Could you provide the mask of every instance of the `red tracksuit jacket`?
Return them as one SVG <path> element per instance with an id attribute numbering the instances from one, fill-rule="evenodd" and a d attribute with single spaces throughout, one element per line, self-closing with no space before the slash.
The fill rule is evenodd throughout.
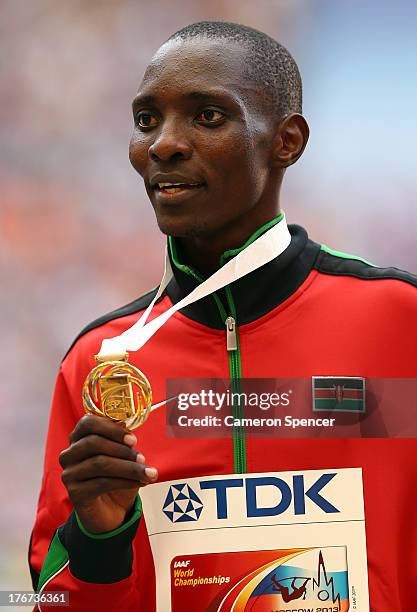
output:
<path id="1" fill-rule="evenodd" d="M 130 354 L 130 362 L 145 372 L 152 385 L 155 403 L 166 398 L 166 378 L 270 378 L 326 376 L 359 376 L 367 378 L 417 378 L 417 277 L 397 269 L 375 267 L 357 257 L 335 252 L 310 240 L 302 227 L 290 224 L 291 244 L 279 257 L 219 292 L 217 301 L 210 295 L 175 314 L 139 352 Z M 159 471 L 159 482 L 172 481 L 184 482 L 192 478 L 239 473 L 243 474 L 362 468 L 370 607 L 373 612 L 411 612 L 417 609 L 414 595 L 417 584 L 417 513 L 414 506 L 417 487 L 417 439 L 380 438 L 305 438 L 301 439 L 252 437 L 240 431 L 231 438 L 204 438 L 182 439 L 166 436 L 166 406 L 155 411 L 137 433 L 138 448 Z M 82 415 L 81 388 L 104 338 L 116 336 L 133 324 L 155 295 L 155 290 L 89 325 L 78 337 L 63 360 L 56 383 L 47 438 L 44 472 L 36 519 L 30 543 L 29 559 L 34 589 L 69 591 L 70 609 L 96 611 L 117 609 L 122 612 L 155 610 L 155 567 L 140 501 L 123 526 L 114 532 L 96 537 L 86 532 L 77 520 L 61 478 L 58 454 L 68 446 L 69 435 Z M 152 317 L 159 315 L 191 291 L 200 281 L 200 275 L 181 262 L 180 246 L 170 238 L 170 256 L 175 276 L 152 311 Z M 237 348 L 231 355 L 226 346 L 225 319 L 230 315 L 236 322 Z M 298 600 L 283 610 L 304 609 Z M 176 609 L 205 609 L 194 603 Z M 351 599 L 351 609 L 362 609 L 358 606 Z"/>

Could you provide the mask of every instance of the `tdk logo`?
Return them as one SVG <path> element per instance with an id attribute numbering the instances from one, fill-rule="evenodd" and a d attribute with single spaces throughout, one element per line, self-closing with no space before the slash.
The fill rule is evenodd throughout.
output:
<path id="1" fill-rule="evenodd" d="M 163 508 L 163 511 L 168 518 L 174 523 L 180 522 L 195 521 L 199 518 L 203 508 L 203 504 L 198 496 L 188 484 L 184 483 L 176 485 L 171 485 L 165 500 Z"/>
<path id="2" fill-rule="evenodd" d="M 282 479 L 274 476 L 219 479 L 200 481 L 200 490 L 212 490 L 215 497 L 218 519 L 228 519 L 228 491 L 232 488 L 244 489 L 245 494 L 242 502 L 246 504 L 246 514 L 247 518 L 277 516 L 290 509 L 297 516 L 306 514 L 306 497 L 326 514 L 341 512 L 321 493 L 327 484 L 338 474 L 335 473 L 322 474 L 312 485 L 306 488 L 304 475 L 293 475 L 292 480 L 292 486 Z M 171 486 L 164 504 L 163 511 L 172 522 L 196 521 L 199 517 L 204 506 L 197 494 L 186 484 Z M 259 504 L 260 493 L 263 487 L 275 488 L 279 493 L 279 503 L 272 505 Z"/>
<path id="3" fill-rule="evenodd" d="M 290 508 L 291 503 L 293 503 L 294 515 L 306 514 L 305 499 L 308 498 L 326 513 L 336 513 L 340 511 L 321 495 L 320 491 L 335 477 L 336 473 L 322 475 L 317 481 L 306 490 L 303 475 L 294 475 L 292 489 L 283 479 L 276 477 L 257 477 L 242 479 L 232 479 L 200 481 L 201 489 L 214 489 L 216 493 L 217 505 L 217 519 L 228 519 L 227 491 L 230 487 L 245 487 L 246 499 L 246 513 L 248 518 L 255 517 L 275 516 L 281 514 Z M 262 507 L 257 504 L 257 492 L 264 486 L 277 487 L 282 497 L 277 505 L 270 507 Z"/>

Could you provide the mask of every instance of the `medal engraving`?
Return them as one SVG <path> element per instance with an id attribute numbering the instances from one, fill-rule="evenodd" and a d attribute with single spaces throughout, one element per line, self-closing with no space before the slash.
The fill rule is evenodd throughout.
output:
<path id="1" fill-rule="evenodd" d="M 101 400 L 104 414 L 112 419 L 119 420 L 124 420 L 130 417 L 132 413 L 132 406 L 134 406 L 134 399 L 131 381 L 131 376 L 120 374 L 99 379 L 99 384 Z"/>
<path id="2" fill-rule="evenodd" d="M 130 429 L 134 429 L 142 424 L 148 418 L 152 402 L 152 393 L 149 381 L 141 371 L 127 362 L 127 356 L 125 361 L 98 361 L 98 365 L 90 372 L 83 386 L 82 397 L 84 409 L 88 413 L 107 417 L 117 422 L 122 422 Z"/>

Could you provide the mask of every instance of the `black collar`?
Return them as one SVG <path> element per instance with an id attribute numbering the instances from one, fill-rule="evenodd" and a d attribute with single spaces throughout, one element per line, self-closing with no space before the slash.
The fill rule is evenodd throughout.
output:
<path id="1" fill-rule="evenodd" d="M 224 307 L 220 309 L 213 294 L 194 303 L 179 311 L 188 318 L 213 328 L 224 329 L 224 314 L 235 316 L 238 325 L 246 324 L 255 320 L 269 312 L 293 294 L 304 281 L 310 272 L 320 250 L 320 245 L 308 239 L 307 232 L 301 227 L 297 225 L 288 225 L 292 240 L 289 247 L 279 256 L 270 262 L 229 285 L 227 289 L 220 290 L 215 295 Z M 174 304 L 190 293 L 200 283 L 197 279 L 174 262 L 169 248 L 168 250 L 174 277 L 168 285 L 166 292 Z M 181 262 L 181 253 L 177 240 L 176 244 Z"/>

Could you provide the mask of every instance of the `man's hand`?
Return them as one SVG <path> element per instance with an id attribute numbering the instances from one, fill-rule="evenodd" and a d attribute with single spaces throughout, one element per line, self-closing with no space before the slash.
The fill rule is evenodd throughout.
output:
<path id="1" fill-rule="evenodd" d="M 127 430 L 123 424 L 118 424 L 101 416 L 85 415 L 79 421 L 70 436 L 70 446 L 60 454 L 59 461 L 63 469 L 62 480 L 84 528 L 93 533 L 101 533 L 113 530 L 120 526 L 134 503 L 139 488 L 156 481 L 158 474 L 154 467 L 145 467 L 145 457 L 132 448 L 137 441 L 135 436 Z"/>

